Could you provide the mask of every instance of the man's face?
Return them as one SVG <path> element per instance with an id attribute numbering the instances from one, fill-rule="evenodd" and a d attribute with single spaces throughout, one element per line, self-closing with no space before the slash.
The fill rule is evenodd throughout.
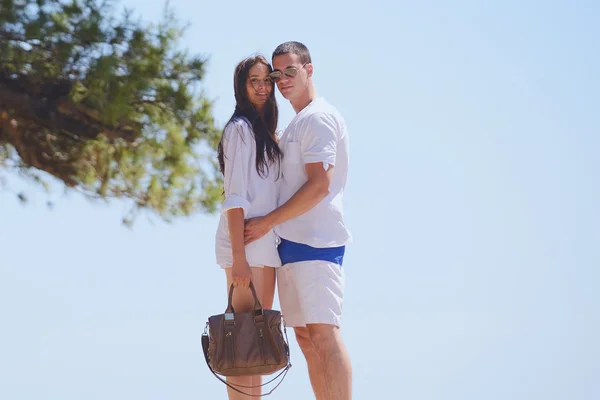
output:
<path id="1" fill-rule="evenodd" d="M 274 71 L 271 75 L 272 79 L 276 82 L 279 90 L 284 98 L 289 100 L 293 100 L 299 97 L 306 91 L 308 84 L 308 80 L 312 74 L 312 63 L 302 64 L 298 55 L 289 53 L 273 57 L 273 65 Z"/>

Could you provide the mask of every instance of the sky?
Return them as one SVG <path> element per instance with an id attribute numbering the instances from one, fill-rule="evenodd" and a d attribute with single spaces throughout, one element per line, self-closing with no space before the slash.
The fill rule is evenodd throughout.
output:
<path id="1" fill-rule="evenodd" d="M 600 101 L 599 2 L 590 1 L 386 1 L 354 2 L 308 0 L 288 3 L 170 0 L 178 16 L 191 24 L 180 45 L 209 58 L 204 92 L 215 101 L 214 115 L 220 125 L 229 119 L 234 105 L 232 78 L 236 63 L 257 51 L 268 56 L 280 42 L 299 40 L 311 49 L 317 91 L 344 114 L 350 134 L 350 171 L 345 200 L 346 219 L 354 237 L 344 262 L 347 282 L 342 333 L 354 366 L 354 399 L 467 400 L 590 400 L 600 398 L 600 291 Z M 207 317 L 223 312 L 226 302 L 225 276 L 214 259 L 214 237 L 219 216 L 198 214 L 168 225 L 156 218 L 139 218 L 131 231 L 119 223 L 129 208 L 125 202 L 93 203 L 75 193 L 58 190 L 49 197 L 18 177 L 9 177 L 14 192 L 25 188 L 31 200 L 23 206 L 11 191 L 0 191 L 0 400 L 103 400 L 226 399 L 225 387 L 210 374 L 202 357 L 200 339 Z M 271 399 L 303 400 L 312 398 L 305 362 L 291 334 L 292 370 Z M 163 14 L 163 1 L 127 0 L 120 5 L 131 7 L 147 22 L 156 22 Z M 291 106 L 278 94 L 281 130 L 294 116 Z M 56 203 L 53 209 L 46 208 L 48 198 Z"/>

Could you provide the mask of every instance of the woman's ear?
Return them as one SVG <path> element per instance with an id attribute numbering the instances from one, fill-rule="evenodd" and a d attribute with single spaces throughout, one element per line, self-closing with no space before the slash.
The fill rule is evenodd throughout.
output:
<path id="1" fill-rule="evenodd" d="M 312 77 L 313 71 L 313 67 L 312 63 L 308 63 L 305 68 L 307 69 L 308 77 Z"/>

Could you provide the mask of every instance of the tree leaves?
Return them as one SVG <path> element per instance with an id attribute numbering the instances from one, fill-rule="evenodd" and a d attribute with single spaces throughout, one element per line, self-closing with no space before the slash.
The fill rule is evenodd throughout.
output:
<path id="1" fill-rule="evenodd" d="M 221 194 L 221 184 L 214 160 L 219 133 L 214 124 L 211 101 L 196 93 L 204 77 L 206 58 L 179 49 L 177 43 L 185 31 L 170 10 L 166 10 L 164 20 L 154 26 L 144 26 L 134 20 L 129 10 L 120 18 L 115 17 L 112 2 L 88 0 L 22 0 L 18 1 L 0 0 L 0 111 L 6 117 L 0 120 L 0 154 L 23 170 L 42 170 L 89 197 L 101 199 L 118 198 L 131 200 L 133 216 L 143 209 L 151 210 L 166 220 L 198 211 L 213 212 Z"/>

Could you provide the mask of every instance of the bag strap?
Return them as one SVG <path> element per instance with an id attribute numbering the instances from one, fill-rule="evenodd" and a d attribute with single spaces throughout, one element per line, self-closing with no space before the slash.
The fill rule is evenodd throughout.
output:
<path id="1" fill-rule="evenodd" d="M 261 312 L 262 314 L 262 306 L 260 302 L 256 293 L 255 288 L 251 280 L 249 286 L 251 290 L 254 300 L 255 300 L 254 309 Z M 232 303 L 234 287 L 233 282 L 230 286 L 228 297 L 228 303 L 227 308 L 225 312 L 228 313 L 235 313 Z"/>
<path id="2" fill-rule="evenodd" d="M 281 376 L 282 376 L 281 380 L 267 393 L 259 395 L 253 395 L 242 391 L 235 387 L 222 378 L 217 374 L 213 370 L 209 363 L 208 348 L 209 350 L 209 339 L 208 334 L 204 333 L 202 336 L 202 345 L 206 363 L 209 369 L 215 377 L 226 385 L 233 390 L 239 393 L 252 397 L 261 397 L 266 396 L 272 394 L 275 389 L 282 383 L 284 379 L 292 365 L 289 361 L 287 365 L 284 370 L 279 373 L 279 374 L 269 381 L 261 385 L 251 386 L 239 385 L 235 385 L 244 388 L 253 388 L 262 387 L 274 381 Z M 288 361 L 289 359 L 289 351 L 288 353 Z M 286 338 L 287 340 L 287 333 Z"/>

